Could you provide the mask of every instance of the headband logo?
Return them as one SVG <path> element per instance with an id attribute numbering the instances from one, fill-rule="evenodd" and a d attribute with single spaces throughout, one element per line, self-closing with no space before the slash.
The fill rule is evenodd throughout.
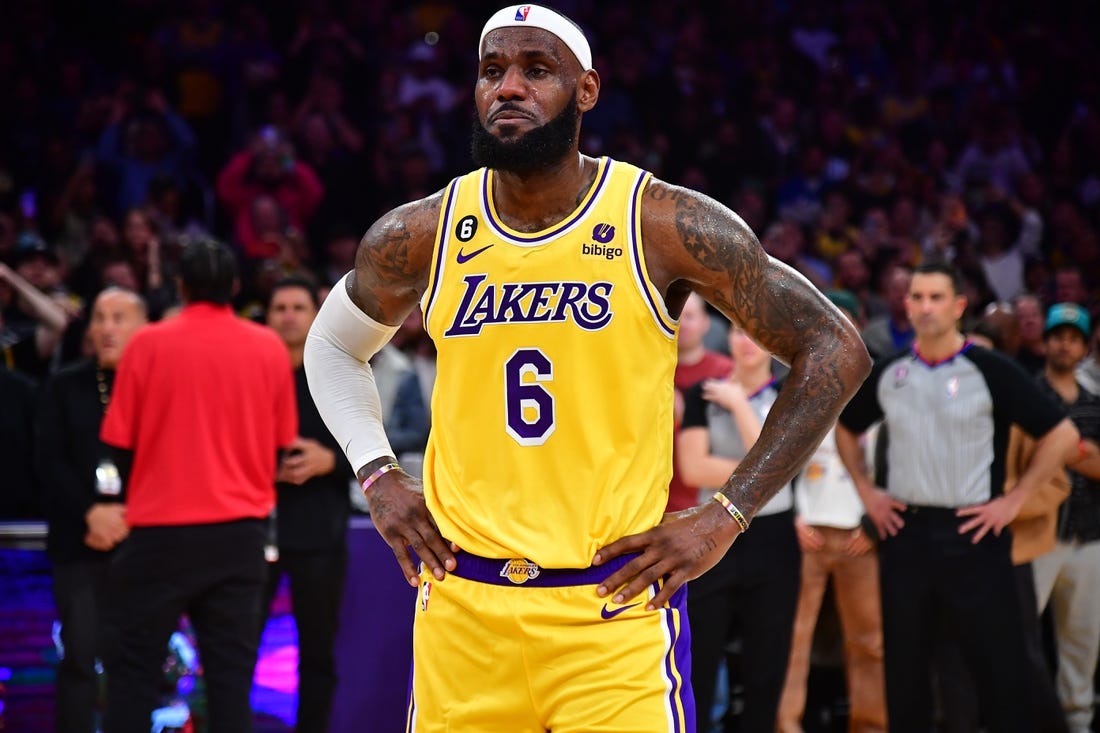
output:
<path id="1" fill-rule="evenodd" d="M 520 21 L 527 21 L 526 20 L 532 6 L 519 6 L 516 11 L 515 21 Z"/>

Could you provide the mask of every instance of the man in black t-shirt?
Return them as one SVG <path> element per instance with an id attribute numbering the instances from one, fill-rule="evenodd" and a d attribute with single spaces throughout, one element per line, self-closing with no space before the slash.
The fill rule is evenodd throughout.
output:
<path id="1" fill-rule="evenodd" d="M 1088 353 L 1089 316 L 1083 307 L 1074 303 L 1060 303 L 1049 309 L 1044 331 L 1047 355 L 1045 368 L 1038 378 L 1041 389 L 1053 400 L 1061 403 L 1080 432 L 1081 441 L 1067 463 L 1072 492 L 1060 510 L 1058 520 L 1058 540 L 1055 549 L 1033 560 L 1037 601 L 1041 610 L 1049 602 L 1053 613 L 1058 663 L 1056 686 L 1071 733 L 1085 733 L 1091 730 L 1094 704 L 1093 679 L 1100 653 L 1100 459 L 1097 455 L 1097 443 L 1100 439 L 1100 398 L 1086 390 L 1075 377 L 1075 369 Z"/>

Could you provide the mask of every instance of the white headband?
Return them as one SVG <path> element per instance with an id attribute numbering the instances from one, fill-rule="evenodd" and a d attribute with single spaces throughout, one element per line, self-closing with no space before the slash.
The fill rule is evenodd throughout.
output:
<path id="1" fill-rule="evenodd" d="M 582 31 L 572 22 L 562 15 L 550 9 L 536 5 L 516 5 L 503 8 L 492 15 L 484 26 L 479 42 L 479 58 L 487 33 L 505 27 L 533 27 L 545 30 L 555 35 L 571 50 L 585 71 L 592 70 L 592 53 L 588 42 Z"/>

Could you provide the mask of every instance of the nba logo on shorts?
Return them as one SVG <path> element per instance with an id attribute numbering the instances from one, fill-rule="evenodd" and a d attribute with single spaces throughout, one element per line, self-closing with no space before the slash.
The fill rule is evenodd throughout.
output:
<path id="1" fill-rule="evenodd" d="M 506 578 L 514 584 L 522 584 L 539 576 L 540 570 L 539 565 L 524 559 L 513 559 L 506 562 L 499 573 L 501 577 Z"/>
<path id="2" fill-rule="evenodd" d="M 431 581 L 425 581 L 421 584 L 420 603 L 421 612 L 426 612 L 427 607 L 431 591 L 432 585 Z"/>

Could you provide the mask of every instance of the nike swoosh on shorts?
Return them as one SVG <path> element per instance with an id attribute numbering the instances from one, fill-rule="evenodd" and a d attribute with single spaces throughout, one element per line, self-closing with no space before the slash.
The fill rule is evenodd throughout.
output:
<path id="1" fill-rule="evenodd" d="M 618 609 L 609 610 L 606 603 L 605 603 L 601 610 L 601 616 L 604 620 L 613 618 L 618 615 L 633 607 L 640 605 L 640 603 L 635 603 L 619 607 Z"/>

